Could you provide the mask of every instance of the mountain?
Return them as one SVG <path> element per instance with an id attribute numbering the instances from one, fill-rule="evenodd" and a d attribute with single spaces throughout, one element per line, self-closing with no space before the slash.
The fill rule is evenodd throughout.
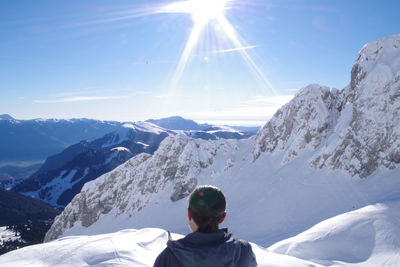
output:
<path id="1" fill-rule="evenodd" d="M 93 120 L 89 119 L 80 119 L 60 120 L 54 119 L 44 120 L 40 119 L 28 120 L 19 120 L 12 118 L 10 115 L 4 114 L 0 116 L 0 162 L 40 161 L 44 160 L 49 156 L 60 152 L 67 147 L 82 140 L 92 140 L 100 137 L 107 133 L 114 131 L 122 125 L 118 122 Z"/>
<path id="2" fill-rule="evenodd" d="M 341 90 L 331 89 L 318 85 L 311 85 L 300 90 L 290 102 L 283 106 L 255 136 L 244 140 L 209 140 L 193 139 L 183 135 L 170 136 L 165 138 L 153 155 L 141 154 L 129 160 L 112 171 L 86 184 L 57 218 L 44 239 L 48 241 L 61 236 L 109 233 L 128 228 L 158 227 L 178 233 L 187 233 L 186 207 L 188 195 L 197 184 L 213 184 L 224 190 L 228 203 L 228 215 L 222 226 L 228 226 L 236 235 L 266 247 L 301 233 L 319 223 L 335 216 L 380 203 L 394 214 L 397 209 L 388 203 L 399 200 L 400 190 L 400 171 L 398 159 L 400 126 L 399 121 L 400 94 L 400 34 L 368 44 L 361 50 L 353 68 L 349 86 Z M 367 229 L 364 233 L 374 240 L 374 231 Z M 394 241 L 395 250 L 399 250 L 400 246 Z M 398 232 L 387 233 L 396 236 Z M 389 231 L 397 231 L 396 227 Z"/>
<path id="3" fill-rule="evenodd" d="M 79 193 L 83 185 L 87 182 L 95 179 L 103 174 L 112 170 L 119 165 L 135 155 L 142 153 L 147 153 L 151 154 L 155 151 L 162 140 L 170 134 L 175 134 L 175 133 L 149 123 L 142 123 L 138 122 L 133 124 L 124 124 L 117 130 L 91 142 L 83 141 L 69 147 L 59 154 L 49 157 L 39 170 L 30 177 L 13 187 L 12 190 L 18 192 L 37 198 L 56 207 L 61 208 L 65 207 L 77 193 Z"/>
<path id="4" fill-rule="evenodd" d="M 253 133 L 256 134 L 261 127 L 257 126 L 226 126 L 229 127 L 233 129 L 237 130 L 241 132 Z"/>
<path id="5" fill-rule="evenodd" d="M 8 114 L 1 114 L 0 116 L 0 120 L 2 120 L 15 121 L 15 119 L 11 116 Z"/>
<path id="6" fill-rule="evenodd" d="M 149 119 L 145 122 L 149 122 L 164 128 L 174 130 L 184 130 L 188 131 L 193 130 L 204 130 L 211 126 L 212 125 L 206 124 L 199 124 L 192 120 L 181 118 L 183 117 L 177 116 L 171 116 L 173 117 L 164 118 L 156 120 L 157 119 Z"/>
<path id="7" fill-rule="evenodd" d="M 40 201 L 17 193 L 0 189 L 0 255 L 12 250 L 29 245 L 42 243 L 46 232 L 50 227 L 53 221 L 54 217 L 60 213 L 60 211 L 51 207 Z"/>
<path id="8" fill-rule="evenodd" d="M 182 131 L 186 135 L 194 138 L 198 138 L 206 140 L 215 140 L 220 138 L 227 139 L 243 139 L 248 138 L 256 133 L 259 127 L 224 126 L 216 126 L 208 124 L 199 124 L 192 120 L 186 119 L 179 116 L 172 116 L 174 117 L 163 118 L 158 120 L 152 119 L 146 120 L 146 121 L 167 129 Z"/>
<path id="9" fill-rule="evenodd" d="M 0 226 L 4 226 L 27 222 L 28 220 L 32 221 L 45 220 L 53 219 L 56 215 L 60 213 L 59 211 L 51 207 L 40 201 L 27 196 L 21 195 L 17 193 L 1 189 L 0 190 Z"/>
<path id="10" fill-rule="evenodd" d="M 206 140 L 227 139 L 242 139 L 254 135 L 250 133 L 243 133 L 228 127 L 222 126 L 211 126 L 207 125 L 208 128 L 204 130 L 191 130 L 187 131 L 166 129 L 149 122 L 138 122 L 134 123 L 125 123 L 118 130 L 92 141 L 82 141 L 68 147 L 61 153 L 48 157 L 39 170 L 28 178 L 15 185 L 11 190 L 35 197 L 57 208 L 64 208 L 81 189 L 83 185 L 87 182 L 95 179 L 103 174 L 112 170 L 116 167 L 137 154 L 144 153 L 152 154 L 158 147 L 161 141 L 169 135 L 182 135 Z M 185 122 L 190 120 L 181 119 Z"/>
<path id="11" fill-rule="evenodd" d="M 48 157 L 59 153 L 68 147 L 83 140 L 90 141 L 99 138 L 120 128 L 124 124 L 116 121 L 103 121 L 88 119 L 73 119 L 65 120 L 51 119 L 17 120 L 6 113 L 0 116 L 0 163 L 5 163 L 8 165 L 12 165 L 16 162 L 42 161 Z M 158 120 L 147 120 L 166 129 L 186 131 L 186 134 L 206 139 L 229 138 L 247 138 L 255 133 L 250 130 L 236 130 L 231 127 L 220 127 L 217 132 L 215 128 L 213 133 L 203 132 L 210 127 L 216 127 L 206 124 L 198 124 L 192 120 L 184 119 L 180 117 L 171 117 Z M 75 149 L 80 149 L 76 146 Z"/>
<path id="12" fill-rule="evenodd" d="M 16 166 L 11 166 L 7 165 L 2 167 L 0 167 L 0 188 L 7 188 L 21 181 L 26 178 L 27 178 L 34 173 L 40 168 L 42 164 L 35 164 L 28 166 L 24 167 Z"/>

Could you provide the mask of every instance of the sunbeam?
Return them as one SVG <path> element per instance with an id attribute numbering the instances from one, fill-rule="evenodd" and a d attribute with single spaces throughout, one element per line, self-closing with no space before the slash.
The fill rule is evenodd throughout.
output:
<path id="1" fill-rule="evenodd" d="M 186 67 L 189 58 L 196 45 L 199 45 L 200 39 L 202 32 L 207 26 L 212 25 L 215 32 L 215 24 L 211 24 L 210 21 L 216 22 L 220 26 L 224 33 L 233 44 L 234 48 L 223 50 L 226 51 L 238 51 L 241 55 L 259 81 L 264 85 L 263 87 L 267 90 L 266 94 L 276 94 L 274 87 L 251 57 L 246 50 L 256 46 L 244 46 L 240 39 L 238 34 L 232 25 L 225 16 L 225 10 L 229 9 L 228 4 L 233 1 L 225 0 L 186 0 L 188 1 L 175 2 L 166 6 L 162 10 L 162 12 L 169 13 L 182 13 L 191 14 L 194 24 L 192 31 L 189 37 L 174 74 L 171 80 L 170 87 L 170 91 L 174 91 L 176 89 Z"/>
<path id="2" fill-rule="evenodd" d="M 243 46 L 239 39 L 237 34 L 234 28 L 230 22 L 224 16 L 220 15 L 222 16 L 217 17 L 217 20 L 220 25 L 235 47 L 239 51 L 246 62 L 252 69 L 256 76 L 263 82 L 267 89 L 269 89 L 272 94 L 276 95 L 276 92 L 273 86 L 261 70 L 249 55 L 245 49 L 239 49 Z"/>

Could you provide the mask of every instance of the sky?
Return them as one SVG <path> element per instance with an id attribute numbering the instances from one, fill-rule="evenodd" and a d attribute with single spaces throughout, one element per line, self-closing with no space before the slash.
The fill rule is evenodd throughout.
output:
<path id="1" fill-rule="evenodd" d="M 314 83 L 342 89 L 349 83 L 351 69 L 359 50 L 369 41 L 400 33 L 399 0 L 273 0 L 244 1 L 208 0 L 163 1 L 143 0 L 75 0 L 64 1 L 44 0 L 1 0 L 0 5 L 0 114 L 6 113 L 18 119 L 49 118 L 91 118 L 105 120 L 134 121 L 178 115 L 201 122 L 234 125 L 263 125 L 281 105 L 289 101 L 299 89 Z"/>

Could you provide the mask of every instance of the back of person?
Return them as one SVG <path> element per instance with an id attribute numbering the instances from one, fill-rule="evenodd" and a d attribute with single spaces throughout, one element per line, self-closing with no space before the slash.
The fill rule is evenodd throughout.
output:
<path id="1" fill-rule="evenodd" d="M 153 266 L 195 267 L 199 266 L 212 267 L 250 267 L 257 266 L 256 260 L 250 244 L 247 242 L 236 238 L 226 229 L 218 229 L 218 224 L 222 222 L 226 215 L 225 209 L 226 207 L 225 197 L 221 191 L 217 188 L 212 186 L 200 186 L 193 191 L 189 199 L 188 217 L 189 221 L 189 225 L 193 232 L 181 239 L 177 240 L 168 240 L 167 247 L 157 258 Z"/>

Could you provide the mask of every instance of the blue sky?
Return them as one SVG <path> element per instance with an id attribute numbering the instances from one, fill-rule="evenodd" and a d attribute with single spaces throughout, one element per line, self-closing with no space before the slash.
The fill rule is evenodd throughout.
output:
<path id="1" fill-rule="evenodd" d="M 133 121 L 179 115 L 199 121 L 249 125 L 262 124 L 300 88 L 312 83 L 316 83 L 340 89 L 349 84 L 351 68 L 358 52 L 365 43 L 400 32 L 400 1 L 378 0 L 290 0 L 229 1 L 225 3 L 224 17 L 236 32 L 230 35 L 221 23 L 211 18 L 202 26 L 194 44 L 188 52 L 183 65 L 182 56 L 196 22 L 190 11 L 172 12 L 170 8 L 173 1 L 131 0 L 71 0 L 67 1 L 41 0 L 1 0 L 0 5 L 0 113 L 7 113 L 19 119 L 44 118 L 90 118 L 125 121 Z M 237 43 L 233 42 L 232 36 L 237 37 Z"/>

